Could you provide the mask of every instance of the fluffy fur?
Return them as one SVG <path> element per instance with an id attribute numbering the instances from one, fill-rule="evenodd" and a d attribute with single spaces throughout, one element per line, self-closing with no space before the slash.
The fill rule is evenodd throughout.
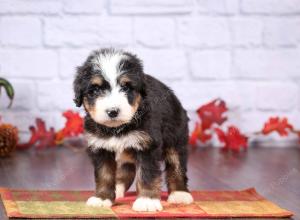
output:
<path id="1" fill-rule="evenodd" d="M 137 211 L 158 211 L 162 209 L 160 201 L 161 173 L 161 161 L 165 162 L 167 186 L 170 194 L 169 201 L 177 203 L 191 203 L 193 199 L 188 191 L 186 173 L 188 130 L 188 118 L 186 112 L 172 91 L 165 85 L 156 79 L 144 73 L 142 63 L 136 56 L 124 51 L 111 49 L 103 49 L 92 52 L 83 65 L 79 67 L 74 83 L 75 102 L 78 107 L 83 105 L 86 111 L 85 124 L 85 130 L 88 143 L 88 152 L 95 168 L 95 175 L 96 187 L 95 196 L 86 203 L 92 205 L 98 204 L 103 205 L 103 201 L 108 201 L 114 202 L 116 195 L 120 198 L 130 186 L 136 176 L 137 182 L 138 199 L 133 203 L 133 209 Z M 184 194 L 184 199 L 178 198 Z"/>

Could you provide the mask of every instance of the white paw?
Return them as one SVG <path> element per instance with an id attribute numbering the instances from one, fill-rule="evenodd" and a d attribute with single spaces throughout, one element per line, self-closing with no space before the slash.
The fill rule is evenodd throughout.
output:
<path id="1" fill-rule="evenodd" d="M 89 198 L 86 203 L 87 206 L 96 207 L 111 207 L 112 205 L 112 204 L 111 200 L 107 199 L 103 200 L 101 198 L 92 196 L 92 197 Z"/>
<path id="2" fill-rule="evenodd" d="M 137 198 L 133 204 L 132 209 L 135 211 L 143 212 L 141 211 L 150 212 L 161 211 L 163 209 L 161 203 L 159 199 L 152 199 L 148 197 L 139 197 L 141 198 Z"/>
<path id="3" fill-rule="evenodd" d="M 116 184 L 115 195 L 116 193 L 116 199 L 124 197 L 125 189 L 125 188 L 124 184 L 120 183 Z"/>
<path id="4" fill-rule="evenodd" d="M 181 191 L 175 191 L 173 192 L 169 195 L 167 202 L 168 201 L 170 203 L 174 203 L 178 204 L 180 203 L 185 204 L 189 204 L 193 202 L 193 198 L 191 194 L 189 192 Z"/>

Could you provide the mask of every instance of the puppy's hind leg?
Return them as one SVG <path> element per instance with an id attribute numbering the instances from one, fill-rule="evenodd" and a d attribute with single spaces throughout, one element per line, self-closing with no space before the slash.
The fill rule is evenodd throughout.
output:
<path id="1" fill-rule="evenodd" d="M 188 188 L 187 187 L 187 183 L 188 179 L 186 175 L 187 170 L 186 166 L 187 160 L 187 151 L 185 147 L 184 147 L 180 149 L 171 148 L 167 148 L 165 158 L 166 169 L 166 173 L 167 185 L 169 193 L 168 202 L 171 203 L 178 203 L 189 204 L 193 202 L 193 198 L 189 192 Z"/>
<path id="2" fill-rule="evenodd" d="M 115 157 L 117 161 L 116 182 L 116 186 L 115 191 L 116 195 L 116 199 L 123 197 L 124 197 L 125 192 L 129 189 L 133 182 L 135 177 L 136 171 L 135 159 L 135 155 L 134 152 L 130 151 L 125 151 Z"/>

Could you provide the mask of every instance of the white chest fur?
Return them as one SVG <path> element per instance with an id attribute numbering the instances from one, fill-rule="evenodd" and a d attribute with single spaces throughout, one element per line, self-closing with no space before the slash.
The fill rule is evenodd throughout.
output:
<path id="1" fill-rule="evenodd" d="M 138 150 L 142 150 L 148 147 L 149 142 L 150 143 L 151 139 L 148 134 L 142 131 L 132 131 L 127 134 L 119 137 L 114 136 L 106 138 L 100 138 L 95 135 L 90 133 L 86 133 L 85 135 L 88 143 L 89 144 L 87 145 L 93 149 L 105 149 L 110 151 L 119 153 L 125 150 L 125 149 L 132 148 Z"/>

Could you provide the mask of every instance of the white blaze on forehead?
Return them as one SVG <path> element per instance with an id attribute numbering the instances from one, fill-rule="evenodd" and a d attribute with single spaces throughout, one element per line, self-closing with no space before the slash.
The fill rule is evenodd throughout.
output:
<path id="1" fill-rule="evenodd" d="M 93 59 L 92 62 L 97 65 L 96 66 L 100 67 L 103 76 L 111 85 L 111 87 L 115 87 L 116 86 L 117 78 L 121 73 L 120 66 L 121 59 L 122 60 L 126 58 L 126 55 L 125 55 L 120 52 L 112 51 L 114 52 L 109 52 L 101 54 L 100 54 Z"/>

